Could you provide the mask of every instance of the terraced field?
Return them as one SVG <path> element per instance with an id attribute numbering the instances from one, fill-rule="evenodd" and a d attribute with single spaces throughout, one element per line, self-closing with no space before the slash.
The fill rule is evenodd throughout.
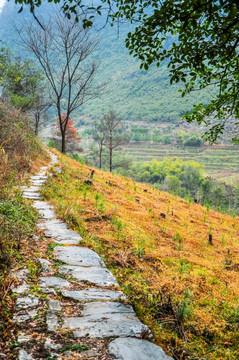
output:
<path id="1" fill-rule="evenodd" d="M 239 146 L 229 145 L 212 145 L 214 146 L 205 145 L 199 148 L 197 147 L 182 147 L 175 144 L 164 145 L 151 143 L 142 142 L 140 143 L 131 143 L 124 147 L 124 151 L 135 161 L 150 161 L 153 159 L 161 160 L 166 157 L 176 156 L 184 160 L 193 160 L 205 165 L 205 175 L 211 176 L 227 183 L 230 184 L 239 182 Z"/>

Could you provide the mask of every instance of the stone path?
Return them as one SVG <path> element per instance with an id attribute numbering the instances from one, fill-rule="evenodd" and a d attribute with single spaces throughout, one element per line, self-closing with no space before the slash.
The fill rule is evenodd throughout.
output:
<path id="1" fill-rule="evenodd" d="M 171 360 L 160 347 L 147 340 L 143 340 L 142 337 L 153 338 L 147 326 L 140 322 L 131 306 L 127 304 L 126 296 L 118 289 L 118 283 L 97 253 L 85 247 L 77 246 L 82 239 L 79 234 L 67 228 L 67 224 L 56 218 L 53 207 L 41 200 L 40 187 L 47 180 L 47 167 L 43 167 L 39 173 L 30 179 L 31 184 L 30 188 L 23 187 L 23 198 L 33 200 L 33 205 L 42 217 L 37 226 L 44 231 L 44 238 L 50 238 L 56 245 L 53 252 L 53 260 L 39 259 L 40 269 L 38 284 L 32 292 L 29 277 L 28 269 L 22 269 L 13 273 L 14 278 L 17 279 L 17 286 L 11 289 L 16 295 L 16 303 L 13 321 L 18 323 L 18 336 L 17 341 L 20 349 L 17 356 L 19 360 L 46 359 L 50 360 L 57 359 L 145 360 Z M 58 158 L 51 153 L 52 160 L 50 166 L 56 164 Z"/>

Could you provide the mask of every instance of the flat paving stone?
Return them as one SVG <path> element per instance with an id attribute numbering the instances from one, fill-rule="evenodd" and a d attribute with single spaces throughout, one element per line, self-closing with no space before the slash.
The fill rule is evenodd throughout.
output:
<path id="1" fill-rule="evenodd" d="M 55 332 L 57 330 L 58 324 L 58 318 L 54 311 L 50 310 L 48 310 L 47 313 L 46 321 L 47 323 L 47 328 L 49 332 Z"/>
<path id="2" fill-rule="evenodd" d="M 40 186 L 32 185 L 31 186 L 26 188 L 25 191 L 25 192 L 29 192 L 34 193 L 39 191 L 40 190 Z"/>
<path id="3" fill-rule="evenodd" d="M 84 307 L 81 313 L 84 316 L 96 316 L 96 317 L 100 316 L 104 316 L 107 314 L 129 314 L 135 317 L 136 317 L 135 313 L 132 307 L 132 306 L 123 304 L 118 302 L 94 302 L 85 304 L 84 303 Z"/>
<path id="4" fill-rule="evenodd" d="M 45 179 L 43 180 L 45 180 L 49 177 L 47 175 L 43 174 L 39 174 L 31 176 L 30 181 L 41 180 Z"/>
<path id="5" fill-rule="evenodd" d="M 40 193 L 27 192 L 25 191 L 22 196 L 24 198 L 30 199 L 34 200 L 39 199 L 42 197 L 38 194 Z"/>
<path id="6" fill-rule="evenodd" d="M 115 357 L 115 360 L 169 360 L 173 360 L 173 358 L 166 355 L 162 348 L 146 340 L 133 338 L 119 338 L 114 340 L 109 344 L 108 349 L 109 354 Z"/>
<path id="7" fill-rule="evenodd" d="M 70 286 L 70 284 L 68 281 L 61 278 L 56 277 L 52 276 L 48 277 L 40 277 L 39 280 L 40 280 L 39 285 L 40 287 L 49 288 L 47 287 L 60 288 L 65 288 Z"/>
<path id="8" fill-rule="evenodd" d="M 38 306 L 39 302 L 39 298 L 33 295 L 29 295 L 27 296 L 21 296 L 17 297 L 16 304 L 15 306 L 16 310 L 32 308 Z"/>
<path id="9" fill-rule="evenodd" d="M 44 229 L 44 234 L 45 236 L 50 238 L 54 238 L 55 242 L 61 244 L 65 244 L 74 245 L 80 243 L 78 242 L 82 240 L 82 238 L 79 234 L 72 230 L 67 228 L 67 224 L 60 220 L 56 219 L 51 219 L 53 220 L 46 220 L 48 221 L 38 223 L 37 225 L 40 229 Z"/>
<path id="10" fill-rule="evenodd" d="M 92 250 L 88 248 L 76 246 L 66 247 L 56 246 L 54 250 L 53 254 L 55 258 L 67 264 L 72 265 L 78 265 L 82 267 L 97 266 L 101 267 L 105 267 L 105 265 L 97 253 Z"/>
<path id="11" fill-rule="evenodd" d="M 88 282 L 95 285 L 100 286 L 118 286 L 118 284 L 115 278 L 112 274 L 107 268 L 99 267 L 90 267 L 70 266 L 60 266 L 59 268 L 59 272 L 65 274 L 72 276 L 80 282 Z"/>
<path id="12" fill-rule="evenodd" d="M 63 328 L 69 329 L 73 330 L 73 335 L 77 338 L 88 336 L 92 338 L 103 338 L 123 336 L 127 337 L 130 336 L 140 336 L 145 331 L 149 331 L 148 327 L 140 322 L 133 310 L 131 306 L 122 304 L 117 302 L 94 302 L 85 304 L 81 313 L 83 317 L 75 317 L 65 318 L 64 321 Z"/>
<path id="13" fill-rule="evenodd" d="M 51 310 L 57 312 L 57 311 L 61 311 L 61 306 L 59 301 L 58 300 L 50 299 L 48 303 L 49 310 Z"/>
<path id="14" fill-rule="evenodd" d="M 30 288 L 30 286 L 26 284 L 23 284 L 16 287 L 13 287 L 12 290 L 13 293 L 17 293 L 20 294 L 24 293 L 29 292 Z"/>
<path id="15" fill-rule="evenodd" d="M 14 315 L 13 317 L 13 321 L 15 322 L 22 323 L 27 321 L 33 318 L 38 315 L 38 311 L 35 309 L 31 310 L 27 310 L 27 313 L 25 310 L 24 312 L 22 311 L 19 313 Z"/>
<path id="16" fill-rule="evenodd" d="M 21 349 L 20 351 L 19 349 L 18 360 L 34 360 L 34 358 L 28 354 L 25 350 Z"/>
<path id="17" fill-rule="evenodd" d="M 40 264 L 42 273 L 45 273 L 46 274 L 52 271 L 51 264 L 52 266 L 51 262 L 45 259 L 40 259 L 42 258 L 38 259 Z"/>
<path id="18" fill-rule="evenodd" d="M 26 281 L 28 279 L 29 271 L 28 269 L 20 269 L 22 270 L 17 270 L 12 272 L 11 277 L 11 278 L 15 278 L 19 280 L 20 281 Z"/>
<path id="19" fill-rule="evenodd" d="M 148 331 L 148 327 L 142 324 L 136 317 L 132 315 L 120 314 L 106 314 L 103 318 L 87 317 L 69 318 L 65 318 L 63 328 L 72 330 L 75 338 L 79 338 L 87 336 L 91 338 L 99 338 L 120 337 L 124 337 L 133 336 L 140 337 L 143 332 Z"/>
<path id="20" fill-rule="evenodd" d="M 41 209 L 43 210 L 48 209 L 46 210 L 50 209 L 53 209 L 53 207 L 54 206 L 50 205 L 44 201 L 40 200 L 38 200 L 34 202 L 33 205 L 37 210 Z"/>
<path id="21" fill-rule="evenodd" d="M 38 211 L 43 219 L 54 219 L 56 215 L 55 216 L 55 211 L 51 209 L 38 209 Z"/>
<path id="22" fill-rule="evenodd" d="M 91 288 L 82 290 L 77 291 L 73 291 L 63 290 L 61 292 L 64 297 L 76 300 L 81 301 L 106 300 L 110 301 L 111 300 L 124 299 L 127 297 L 120 291 L 113 291 L 105 290 L 97 288 Z"/>

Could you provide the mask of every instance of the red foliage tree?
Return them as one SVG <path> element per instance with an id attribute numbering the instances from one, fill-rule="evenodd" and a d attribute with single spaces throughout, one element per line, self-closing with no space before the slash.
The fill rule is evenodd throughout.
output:
<path id="1" fill-rule="evenodd" d="M 74 121 L 69 118 L 67 122 L 66 122 L 65 141 L 65 142 L 68 147 L 71 145 L 76 145 L 81 142 L 81 138 L 77 135 L 79 134 L 77 129 L 74 126 Z M 51 125 L 54 126 L 55 130 L 55 136 L 54 140 L 56 141 L 58 137 L 60 140 L 61 136 L 60 123 L 65 123 L 66 119 L 66 115 L 64 113 L 61 117 L 61 121 L 60 122 L 58 118 L 56 121 L 57 122 Z"/>

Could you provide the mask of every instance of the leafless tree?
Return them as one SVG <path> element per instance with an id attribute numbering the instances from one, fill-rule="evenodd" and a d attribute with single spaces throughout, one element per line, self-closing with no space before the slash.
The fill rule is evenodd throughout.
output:
<path id="1" fill-rule="evenodd" d="M 102 169 L 102 156 L 103 152 L 104 142 L 106 136 L 104 126 L 102 126 L 102 123 L 96 122 L 94 125 L 94 129 L 93 138 L 94 142 L 98 145 L 97 153 L 99 157 L 99 168 Z"/>
<path id="2" fill-rule="evenodd" d="M 111 172 L 113 168 L 113 151 L 117 148 L 124 144 L 128 141 L 128 137 L 127 136 L 124 132 L 124 125 L 121 118 L 117 117 L 115 112 L 111 109 L 108 114 L 103 117 L 100 122 L 102 128 L 105 135 L 104 141 L 104 145 L 109 149 L 109 167 Z"/>
<path id="3" fill-rule="evenodd" d="M 61 13 L 54 13 L 45 24 L 42 19 L 44 29 L 40 27 L 35 23 L 28 25 L 23 25 L 18 30 L 19 37 L 24 48 L 34 54 L 50 85 L 52 101 L 57 110 L 62 141 L 61 149 L 64 154 L 66 150 L 66 134 L 67 124 L 71 114 L 80 107 L 87 101 L 98 96 L 103 92 L 105 85 L 96 83 L 95 78 L 98 68 L 98 64 L 91 60 L 92 55 L 98 42 L 97 38 L 92 36 L 89 29 L 85 29 L 78 23 L 73 20 L 67 20 Z"/>

